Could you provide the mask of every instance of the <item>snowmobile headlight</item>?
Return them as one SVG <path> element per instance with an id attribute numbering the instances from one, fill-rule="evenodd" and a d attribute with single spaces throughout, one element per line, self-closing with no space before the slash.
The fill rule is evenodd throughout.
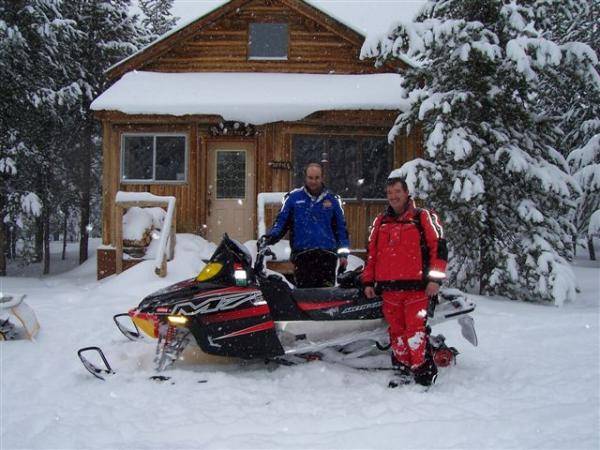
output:
<path id="1" fill-rule="evenodd" d="M 180 315 L 169 315 L 167 319 L 168 319 L 170 325 L 177 326 L 181 326 L 187 324 L 188 320 L 188 318 L 184 316 Z"/>
<path id="2" fill-rule="evenodd" d="M 206 281 L 216 276 L 220 272 L 223 267 L 221 263 L 212 262 L 207 264 L 199 274 L 196 279 L 196 280 L 201 282 Z"/>

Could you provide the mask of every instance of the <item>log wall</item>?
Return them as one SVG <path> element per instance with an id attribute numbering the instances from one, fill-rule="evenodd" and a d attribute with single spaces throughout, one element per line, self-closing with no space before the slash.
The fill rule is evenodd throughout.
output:
<path id="1" fill-rule="evenodd" d="M 194 116 L 179 118 L 136 116 L 116 114 L 104 118 L 103 227 L 103 244 L 114 245 L 114 198 L 117 191 L 146 192 L 162 196 L 171 195 L 177 197 L 177 232 L 202 234 L 203 226 L 206 222 L 206 189 L 207 143 L 211 140 L 250 140 L 256 145 L 257 153 L 255 170 L 257 183 L 256 192 L 287 192 L 293 188 L 291 171 L 271 168 L 269 161 L 293 161 L 291 143 L 293 134 L 309 134 L 371 136 L 385 136 L 389 126 L 372 126 L 383 121 L 388 123 L 395 113 L 351 111 L 349 112 L 319 113 L 299 122 L 269 124 L 257 128 L 257 135 L 252 137 L 211 137 L 208 132 L 209 126 L 214 125 L 214 118 Z M 121 182 L 120 174 L 121 135 L 133 132 L 179 132 L 188 134 L 188 177 L 186 182 L 167 184 Z M 346 200 L 345 209 L 353 249 L 365 248 L 369 226 L 377 213 L 383 210 L 386 201 L 366 201 Z M 397 137 L 394 147 L 394 168 L 421 154 L 420 134 L 418 130 L 408 136 Z M 266 215 L 267 225 L 271 224 L 279 208 L 275 206 L 268 206 Z M 349 123 L 361 123 L 350 127 Z"/>
<path id="2" fill-rule="evenodd" d="M 361 74 L 383 72 L 388 69 L 376 69 L 372 61 L 361 61 L 359 57 L 363 37 L 349 33 L 332 20 L 327 18 L 321 13 L 315 14 L 311 8 L 298 2 L 290 2 L 255 0 L 244 4 L 212 23 L 204 26 L 195 34 L 142 66 L 141 70 L 175 72 L 275 72 Z M 249 59 L 249 24 L 258 22 L 265 23 L 288 23 L 288 53 L 287 60 L 261 60 Z"/>

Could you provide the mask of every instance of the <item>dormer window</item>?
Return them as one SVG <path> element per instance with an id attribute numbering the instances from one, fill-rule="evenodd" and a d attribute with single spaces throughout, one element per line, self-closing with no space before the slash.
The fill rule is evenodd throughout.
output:
<path id="1" fill-rule="evenodd" d="M 249 55 L 249 59 L 254 60 L 287 60 L 288 54 L 288 23 L 251 23 L 249 27 L 249 43 L 248 47 Z"/>

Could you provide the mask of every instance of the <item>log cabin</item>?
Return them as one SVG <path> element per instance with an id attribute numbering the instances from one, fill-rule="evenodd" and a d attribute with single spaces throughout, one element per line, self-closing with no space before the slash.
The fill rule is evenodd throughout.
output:
<path id="1" fill-rule="evenodd" d="M 374 61 L 359 59 L 365 37 L 352 27 L 303 0 L 232 0 L 186 25 L 173 31 L 107 70 L 112 85 L 93 102 L 92 108 L 103 129 L 102 243 L 98 251 L 98 279 L 115 273 L 116 220 L 121 220 L 114 201 L 117 191 L 140 192 L 176 197 L 176 232 L 198 234 L 215 243 L 226 232 L 242 242 L 257 238 L 256 196 L 262 192 L 285 192 L 303 184 L 303 169 L 308 162 L 324 162 L 326 185 L 342 197 L 353 251 L 359 254 L 366 248 L 369 224 L 385 205 L 384 182 L 390 171 L 423 152 L 418 129 L 407 136 L 400 134 L 391 145 L 387 136 L 401 105 L 401 67 L 375 67 Z M 270 224 L 279 208 L 276 204 L 266 211 L 266 222 Z M 127 260 L 118 265 L 127 268 L 136 261 Z"/>

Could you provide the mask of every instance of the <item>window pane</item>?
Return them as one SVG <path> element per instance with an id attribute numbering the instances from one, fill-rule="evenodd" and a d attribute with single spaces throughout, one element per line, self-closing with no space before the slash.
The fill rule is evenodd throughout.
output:
<path id="1" fill-rule="evenodd" d="M 393 157 L 392 146 L 388 143 L 386 138 L 368 138 L 363 141 L 362 158 L 362 171 L 364 182 L 362 186 L 362 196 L 365 198 L 385 198 L 384 188 L 386 179 L 392 169 L 392 159 Z"/>
<path id="2" fill-rule="evenodd" d="M 251 23 L 249 29 L 249 56 L 252 58 L 287 58 L 288 46 L 288 25 L 283 23 Z"/>
<path id="3" fill-rule="evenodd" d="M 317 136 L 309 136 L 297 135 L 294 136 L 292 145 L 293 149 L 293 179 L 294 187 L 298 187 L 304 185 L 304 168 L 310 163 L 315 162 L 320 163 L 325 149 L 325 138 Z"/>
<path id="4" fill-rule="evenodd" d="M 217 185 L 217 198 L 221 199 L 230 198 L 245 198 L 246 176 L 246 155 L 245 151 L 217 151 L 216 177 Z"/>
<path id="5" fill-rule="evenodd" d="M 385 198 L 384 185 L 387 177 L 392 169 L 393 157 L 392 146 L 388 144 L 386 137 L 356 137 L 352 136 L 338 137 L 332 137 L 313 135 L 294 135 L 292 141 L 293 163 L 293 182 L 295 187 L 303 185 L 304 181 L 303 169 L 309 162 L 320 162 L 325 151 L 329 162 L 327 169 L 326 183 L 329 188 L 343 198 L 354 198 L 358 196 L 358 183 L 362 178 L 361 195 L 365 198 Z"/>
<path id="6" fill-rule="evenodd" d="M 337 138 L 328 140 L 328 159 L 329 163 L 326 176 L 328 187 L 343 198 L 352 198 L 356 196 L 356 190 L 358 181 L 361 177 L 360 175 L 358 153 L 358 141 L 354 139 L 346 139 Z"/>
<path id="7" fill-rule="evenodd" d="M 163 181 L 185 181 L 185 136 L 156 136 L 156 164 L 155 179 Z"/>
<path id="8" fill-rule="evenodd" d="M 153 151 L 153 136 L 124 136 L 123 141 L 123 180 L 152 180 Z"/>

